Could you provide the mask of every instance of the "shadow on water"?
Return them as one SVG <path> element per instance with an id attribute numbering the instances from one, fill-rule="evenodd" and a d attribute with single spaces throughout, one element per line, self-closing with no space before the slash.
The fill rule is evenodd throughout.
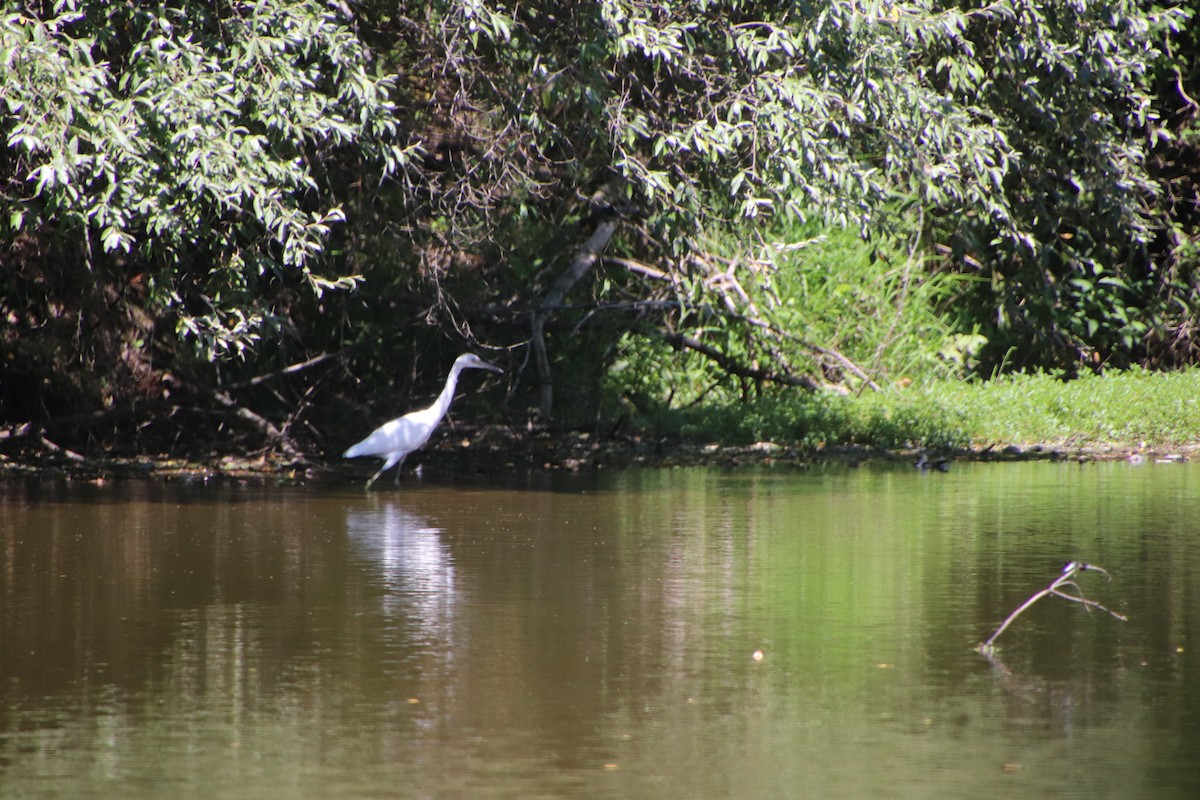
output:
<path id="1" fill-rule="evenodd" d="M 129 484 L 0 486 L 0 782 L 6 797 L 729 797 L 1193 797 L 1200 788 L 1200 672 L 1195 655 L 1200 614 L 1200 469 L 1194 465 L 959 465 L 947 474 L 896 468 L 781 471 L 651 470 L 446 484 L 408 479 L 400 491 Z M 1129 616 L 1128 623 L 1049 597 L 1022 614 L 985 657 L 972 649 L 1072 558 L 1105 566 L 1114 581 L 1079 579 L 1085 594 Z"/>

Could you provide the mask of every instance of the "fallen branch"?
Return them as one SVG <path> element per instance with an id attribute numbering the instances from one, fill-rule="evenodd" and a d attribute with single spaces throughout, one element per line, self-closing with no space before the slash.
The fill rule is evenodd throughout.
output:
<path id="1" fill-rule="evenodd" d="M 246 407 L 237 403 L 227 392 L 196 384 L 189 384 L 188 389 L 196 393 L 207 396 L 231 413 L 259 430 L 269 442 L 278 447 L 289 456 L 298 457 L 300 454 L 295 448 L 285 434 L 269 420 Z"/>
<path id="2" fill-rule="evenodd" d="M 0 441 L 19 438 L 32 435 L 40 431 L 40 428 L 29 422 L 23 422 L 14 424 L 0 431 Z"/>
<path id="3" fill-rule="evenodd" d="M 741 321 L 764 332 L 761 342 L 767 356 L 785 367 L 779 374 L 791 374 L 781 347 L 772 345 L 791 341 L 812 352 L 837 362 L 845 369 L 861 380 L 864 386 L 877 391 L 881 388 L 864 370 L 843 354 L 833 349 L 820 346 L 782 330 L 762 316 L 757 306 L 736 276 L 737 261 L 710 254 L 707 258 L 727 264 L 726 270 L 721 270 L 699 256 L 693 258 L 710 275 L 704 282 L 709 291 L 721 298 L 730 318 Z M 811 241 L 799 244 L 800 248 L 809 245 Z M 773 295 L 772 290 L 764 286 L 764 290 Z M 760 268 L 766 268 L 764 263 L 760 263 Z M 747 309 L 744 314 L 740 307 Z M 808 385 L 801 383 L 792 385 Z"/>
<path id="4" fill-rule="evenodd" d="M 85 457 L 69 449 L 60 446 L 46 438 L 44 435 L 39 435 L 40 444 L 49 451 L 63 456 L 73 461 L 82 462 L 86 460 Z"/>
<path id="5" fill-rule="evenodd" d="M 748 378 L 756 381 L 803 387 L 814 391 L 820 389 L 821 385 L 810 376 L 782 373 L 744 365 L 713 347 L 694 338 L 677 332 L 664 333 L 665 340 L 676 349 L 687 349 L 697 352 L 715 363 L 729 374 L 739 377 Z"/>
<path id="6" fill-rule="evenodd" d="M 823 356 L 836 360 L 842 366 L 861 380 L 864 386 L 876 391 L 881 391 L 881 387 L 860 367 L 848 357 L 836 350 L 824 347 L 795 336 L 785 331 L 779 331 L 777 335 L 788 339 L 811 351 Z"/>
<path id="7" fill-rule="evenodd" d="M 994 642 L 1005 629 L 1024 611 L 1045 596 L 1054 595 L 1070 601 L 1080 603 L 1089 612 L 1093 607 L 1103 611 L 1122 621 L 1127 621 L 1127 617 L 1109 609 L 1097 602 L 1086 598 L 1074 578 L 1078 574 L 1085 571 L 1094 571 L 1102 573 L 1111 582 L 1111 576 L 1101 567 L 1073 560 L 1064 566 L 1061 574 L 1047 587 L 1037 592 L 1010 614 L 988 640 L 975 649 L 986 655 L 994 652 Z M 1059 589 L 1069 586 L 1074 588 L 1078 595 L 1068 594 Z"/>
<path id="8" fill-rule="evenodd" d="M 15 423 L 0 430 L 0 441 L 24 438 L 37 438 L 46 432 L 69 430 L 107 422 L 111 422 L 134 416 L 147 409 L 172 408 L 176 405 L 170 401 L 155 399 L 135 400 L 127 404 L 83 413 L 59 417 L 39 422 L 31 421 Z"/>
<path id="9" fill-rule="evenodd" d="M 50 451 L 61 452 L 74 460 L 82 460 L 82 456 L 59 447 L 45 438 L 47 432 L 85 428 L 104 423 L 112 423 L 149 412 L 180 410 L 180 406 L 174 400 L 165 398 L 143 398 L 107 408 L 40 421 L 25 421 L 0 427 L 0 441 L 31 438 Z M 219 405 L 260 429 L 272 443 L 280 444 L 287 452 L 292 453 L 292 447 L 284 432 L 259 415 L 236 404 L 228 392 L 248 388 L 257 387 L 280 378 L 296 374 L 333 359 L 343 357 L 349 350 L 362 345 L 352 345 L 335 352 L 322 354 L 263 375 L 213 389 L 199 384 L 186 383 L 171 375 L 164 376 L 164 383 L 183 387 L 195 394 L 204 395 L 216 401 Z"/>

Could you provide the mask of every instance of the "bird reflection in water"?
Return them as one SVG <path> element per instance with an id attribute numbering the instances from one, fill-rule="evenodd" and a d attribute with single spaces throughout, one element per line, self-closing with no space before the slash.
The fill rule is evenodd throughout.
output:
<path id="1" fill-rule="evenodd" d="M 347 513 L 346 528 L 352 547 L 377 570 L 384 588 L 383 607 L 386 614 L 405 616 L 408 624 L 420 632 L 420 638 L 432 643 L 448 644 L 452 634 L 454 612 L 457 601 L 456 575 L 452 557 L 441 537 L 442 531 L 426 518 L 395 503 L 386 503 L 375 507 L 350 509 Z"/>

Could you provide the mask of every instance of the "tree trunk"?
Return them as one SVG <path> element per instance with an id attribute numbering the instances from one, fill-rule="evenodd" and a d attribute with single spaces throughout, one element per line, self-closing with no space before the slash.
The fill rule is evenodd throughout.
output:
<path id="1" fill-rule="evenodd" d="M 569 266 L 556 280 L 547 292 L 532 319 L 530 344 L 532 349 L 539 382 L 539 409 L 544 419 L 550 420 L 553 408 L 553 381 L 544 336 L 545 322 L 555 310 L 561 307 L 566 296 L 576 283 L 592 268 L 615 233 L 620 221 L 617 215 L 608 215 L 598 225 L 591 235 L 576 252 Z"/>

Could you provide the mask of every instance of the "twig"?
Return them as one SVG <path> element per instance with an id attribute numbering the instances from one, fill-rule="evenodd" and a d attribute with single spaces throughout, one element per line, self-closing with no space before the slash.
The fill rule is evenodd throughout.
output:
<path id="1" fill-rule="evenodd" d="M 1050 585 L 1034 594 L 1008 616 L 988 640 L 976 648 L 980 653 L 989 654 L 994 652 L 994 642 L 999 636 L 1019 615 L 1036 602 L 1047 595 L 1054 595 L 1073 602 L 1081 603 L 1089 611 L 1094 608 L 1104 611 L 1119 620 L 1127 622 L 1127 617 L 1083 596 L 1083 592 L 1074 579 L 1077 574 L 1087 571 L 1101 572 L 1110 582 L 1112 577 L 1103 568 L 1083 562 L 1071 561 L 1064 566 L 1062 572 Z M 1078 592 L 1078 596 L 1059 591 L 1064 586 L 1072 587 Z"/>
<path id="2" fill-rule="evenodd" d="M 1200 109 L 1200 104 L 1186 93 L 1183 86 L 1183 80 L 1181 72 L 1177 66 L 1175 69 L 1177 91 L 1184 100 L 1187 106 L 1193 109 Z"/>

